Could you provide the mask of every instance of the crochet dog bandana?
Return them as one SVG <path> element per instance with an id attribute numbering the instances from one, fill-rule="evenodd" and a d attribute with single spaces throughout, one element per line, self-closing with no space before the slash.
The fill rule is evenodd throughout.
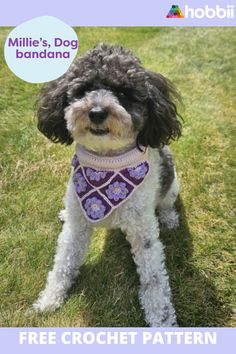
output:
<path id="1" fill-rule="evenodd" d="M 87 219 L 92 222 L 98 222 L 109 216 L 113 211 L 128 199 L 143 182 L 149 171 L 149 164 L 147 160 L 147 152 L 141 152 L 136 148 L 118 156 L 110 157 L 102 157 L 87 151 L 77 143 L 75 154 L 72 161 L 72 165 L 74 169 L 73 174 L 73 181 L 80 204 Z"/>

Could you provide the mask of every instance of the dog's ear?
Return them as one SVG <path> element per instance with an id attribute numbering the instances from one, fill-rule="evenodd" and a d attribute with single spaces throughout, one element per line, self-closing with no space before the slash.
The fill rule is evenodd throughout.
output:
<path id="1" fill-rule="evenodd" d="M 56 80 L 50 82 L 45 85 L 42 89 L 38 99 L 37 104 L 38 129 L 48 138 L 54 142 L 59 143 L 70 145 L 73 141 L 73 140 L 67 128 L 66 123 L 64 116 L 65 115 L 64 110 L 68 105 L 67 91 L 68 89 L 68 82 L 65 75 L 60 78 Z"/>
<path id="2" fill-rule="evenodd" d="M 157 148 L 168 143 L 172 140 L 178 139 L 181 135 L 181 123 L 178 118 L 182 117 L 177 113 L 176 102 L 181 98 L 173 86 L 170 81 L 160 74 L 148 71 L 146 73 L 146 85 L 148 93 L 147 106 L 148 116 L 144 124 L 142 131 L 138 134 L 137 141 L 137 145 L 150 146 L 153 148 Z"/>

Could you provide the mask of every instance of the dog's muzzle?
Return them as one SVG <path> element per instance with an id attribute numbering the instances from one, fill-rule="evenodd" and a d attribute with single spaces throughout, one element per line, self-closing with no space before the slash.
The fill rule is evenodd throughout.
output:
<path id="1" fill-rule="evenodd" d="M 109 133 L 109 129 L 107 128 L 99 127 L 99 125 L 103 123 L 106 119 L 108 115 L 108 111 L 106 109 L 99 107 L 93 107 L 88 113 L 90 121 L 96 126 L 94 127 L 90 127 L 89 130 L 93 135 L 105 135 Z"/>

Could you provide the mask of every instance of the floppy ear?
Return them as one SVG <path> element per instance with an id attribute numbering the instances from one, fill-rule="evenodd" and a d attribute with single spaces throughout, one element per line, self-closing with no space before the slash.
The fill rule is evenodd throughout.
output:
<path id="1" fill-rule="evenodd" d="M 147 104 L 148 117 L 144 124 L 142 131 L 138 134 L 137 141 L 137 145 L 150 146 L 153 148 L 157 148 L 163 145 L 170 143 L 170 140 L 178 139 L 181 135 L 181 122 L 177 119 L 182 117 L 177 112 L 176 104 L 175 101 L 180 99 L 180 97 L 170 82 L 160 74 L 149 71 L 146 71 L 146 85 L 148 93 Z"/>
<path id="2" fill-rule="evenodd" d="M 48 83 L 42 88 L 37 104 L 38 108 L 37 112 L 38 122 L 38 128 L 44 135 L 55 143 L 70 144 L 74 141 L 73 140 L 66 126 L 66 122 L 64 118 L 64 110 L 68 105 L 67 91 L 68 89 L 68 82 L 65 76 L 58 79 Z"/>

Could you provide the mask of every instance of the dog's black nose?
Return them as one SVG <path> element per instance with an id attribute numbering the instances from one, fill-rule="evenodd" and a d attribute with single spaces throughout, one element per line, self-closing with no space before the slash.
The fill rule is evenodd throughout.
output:
<path id="1" fill-rule="evenodd" d="M 106 119 L 108 115 L 108 111 L 106 109 L 99 107 L 93 107 L 89 112 L 89 117 L 92 122 L 96 124 L 100 124 L 101 123 Z"/>

